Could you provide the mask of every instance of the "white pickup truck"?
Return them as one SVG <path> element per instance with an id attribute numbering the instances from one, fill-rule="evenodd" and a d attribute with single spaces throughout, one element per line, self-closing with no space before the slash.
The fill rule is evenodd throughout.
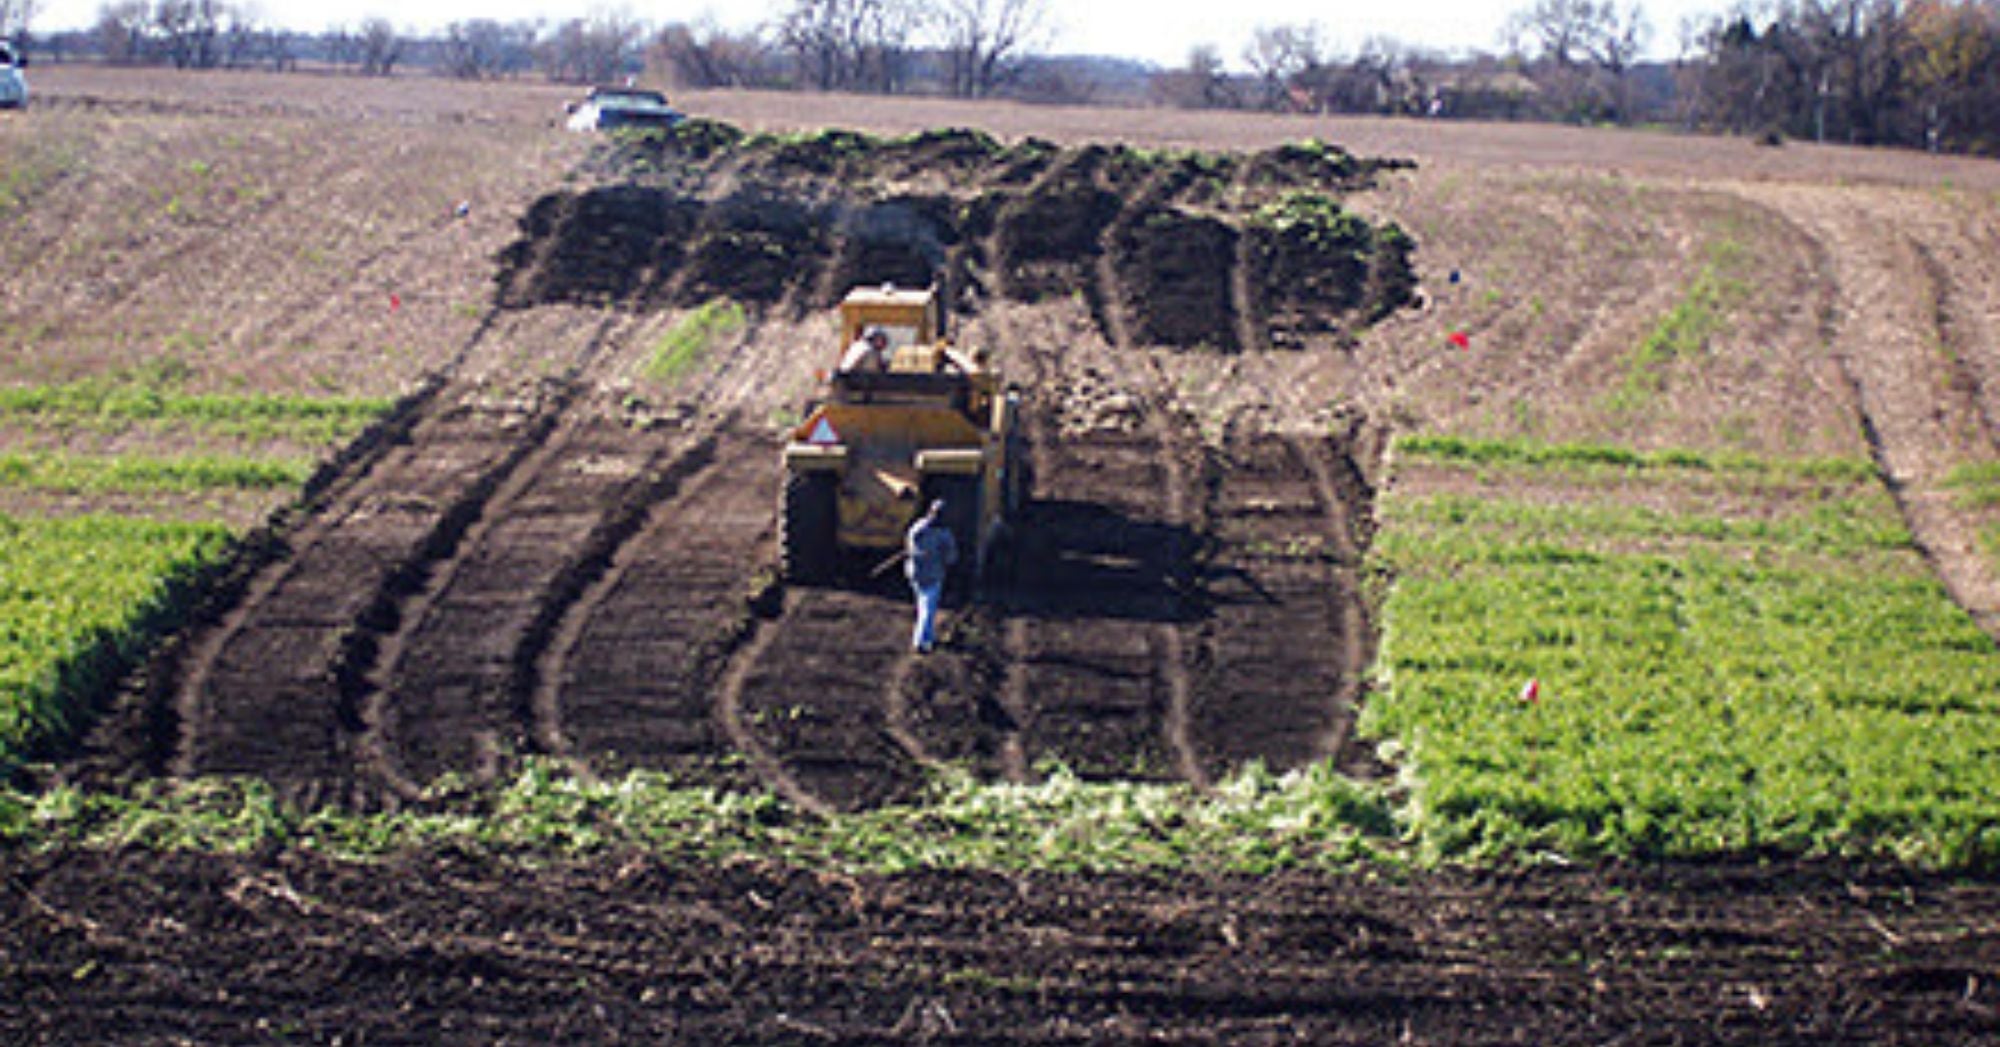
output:
<path id="1" fill-rule="evenodd" d="M 22 71 L 28 64 L 25 54 L 17 54 L 5 41 L 0 41 L 0 109 L 24 107 L 28 99 L 28 86 Z"/>

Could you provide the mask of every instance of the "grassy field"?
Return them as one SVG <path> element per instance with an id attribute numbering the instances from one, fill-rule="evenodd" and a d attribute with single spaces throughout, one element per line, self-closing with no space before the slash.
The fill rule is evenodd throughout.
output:
<path id="1" fill-rule="evenodd" d="M 101 515 L 51 519 L 23 518 L 0 514 L 0 659 L 0 767 L 9 767 L 35 744 L 58 737 L 86 721 L 91 711 L 80 704 L 98 695 L 163 633 L 179 625 L 193 574 L 226 552 L 229 531 L 219 525 L 166 522 Z"/>
<path id="2" fill-rule="evenodd" d="M 1795 853 L 1892 855 L 1939 866 L 2000 865 L 2000 769 L 1990 724 L 2000 712 L 2000 666 L 1991 641 L 1950 600 L 1916 550 L 1892 503 L 1860 461 L 1776 462 L 1675 452 L 1641 455 L 1611 447 L 1408 439 L 1397 450 L 1422 481 L 1385 500 L 1377 554 L 1389 580 L 1379 692 L 1368 708 L 1366 729 L 1395 748 L 1410 792 L 1404 825 L 1420 847 L 1436 855 L 1674 856 L 1765 848 Z M 1679 504 L 1651 509 L 1604 497 L 1602 483 L 1638 475 Z M 1760 504 L 1756 513 L 1702 510 L 1717 487 Z M 1532 501 L 1508 496 L 1514 488 L 1540 491 Z"/>

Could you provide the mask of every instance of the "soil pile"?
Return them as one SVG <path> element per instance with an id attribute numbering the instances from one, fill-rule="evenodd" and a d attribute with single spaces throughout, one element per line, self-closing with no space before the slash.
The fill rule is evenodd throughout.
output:
<path id="1" fill-rule="evenodd" d="M 565 301 L 648 309 L 690 305 L 718 297 L 803 311 L 826 307 L 856 284 L 944 285 L 964 311 L 994 296 L 1024 303 L 1080 294 L 1112 342 L 1231 350 L 1293 344 L 1302 336 L 1351 332 L 1412 301 L 1415 283 L 1408 234 L 1340 210 L 1340 196 L 1367 188 L 1403 162 L 1364 160 L 1318 142 L 1284 146 L 1254 155 L 1154 152 L 1101 144 L 1068 149 L 1032 139 L 1006 147 L 982 132 L 947 129 L 890 141 L 839 129 L 792 137 L 747 136 L 725 125 L 696 120 L 672 132 L 620 141 L 595 159 L 589 170 L 601 185 L 545 195 L 521 220 L 521 238 L 501 253 L 497 300 L 511 309 Z"/>

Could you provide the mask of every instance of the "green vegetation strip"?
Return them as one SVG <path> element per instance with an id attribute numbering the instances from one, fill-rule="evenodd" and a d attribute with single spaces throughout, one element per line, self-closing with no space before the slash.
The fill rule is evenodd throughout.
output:
<path id="1" fill-rule="evenodd" d="M 2000 462 L 1985 462 L 1959 466 L 1948 473 L 1945 485 L 1957 492 L 1957 501 L 1965 508 L 1982 509 L 2000 506 Z"/>
<path id="2" fill-rule="evenodd" d="M 262 782 L 230 779 L 144 785 L 131 797 L 59 788 L 34 796 L 0 791 L 0 839 L 37 846 L 138 846 L 238 851 L 293 844 L 347 856 L 366 857 L 404 848 L 447 844 L 521 855 L 574 855 L 636 848 L 709 861 L 749 855 L 823 867 L 896 871 L 919 868 L 1026 868 L 1083 871 L 1138 868 L 1264 871 L 1280 867 L 1341 866 L 1394 853 L 1392 812 L 1383 790 L 1346 781 L 1324 766 L 1277 778 L 1253 767 L 1204 794 L 1179 785 L 1083 782 L 1058 769 L 1034 786 L 980 784 L 960 776 L 938 781 L 924 803 L 823 819 L 798 815 L 769 794 L 732 794 L 675 785 L 661 775 L 641 772 L 617 781 L 579 780 L 552 761 L 530 760 L 511 783 L 478 797 L 477 809 L 368 815 L 298 811 L 279 802 Z"/>
<path id="3" fill-rule="evenodd" d="M 2000 652 L 1929 574 L 1884 498 L 1860 495 L 1843 502 L 1774 503 L 1771 520 L 1730 520 L 1605 505 L 1540 505 L 1447 497 L 1386 500 L 1376 555 L 1393 582 L 1385 607 L 1379 688 L 1364 711 L 1364 732 L 1387 741 L 1403 766 L 1411 798 L 1400 816 L 1423 857 L 1680 856 L 1750 848 L 1809 854 L 1889 855 L 1943 868 L 2000 868 Z M 1514 461 L 1540 460 L 1551 483 L 1562 478 L 1569 454 L 1518 447 Z M 1666 553 L 1630 540 L 1635 533 L 1695 535 L 1706 540 Z M 1785 472 L 1796 465 L 1742 462 L 1739 467 Z M 1522 698 L 1529 681 L 1538 681 L 1538 700 Z"/>
<path id="4" fill-rule="evenodd" d="M 675 382 L 701 364 L 721 341 L 741 331 L 746 323 L 745 311 L 738 303 L 724 299 L 717 299 L 706 303 L 692 311 L 667 332 L 653 348 L 643 368 L 646 377 L 662 384 Z"/>
<path id="5" fill-rule="evenodd" d="M 162 390 L 149 384 L 89 380 L 66 384 L 0 388 L 0 422 L 12 418 L 32 421 L 41 426 L 117 433 L 134 429 L 187 429 L 230 436 L 322 442 L 354 436 L 393 406 L 392 400 L 376 398 L 322 398 L 251 394 L 195 394 Z"/>
<path id="6" fill-rule="evenodd" d="M 97 516 L 57 519 L 19 518 L 0 513 L 0 770 L 13 763 L 36 741 L 75 726 L 81 697 L 98 693 L 177 618 L 193 572 L 224 554 L 230 535 L 222 526 Z"/>
<path id="7" fill-rule="evenodd" d="M 1671 362 L 1695 360 L 1707 354 L 1711 340 L 1727 328 L 1730 314 L 1750 298 L 1755 262 L 1755 255 L 1733 240 L 1723 240 L 1707 245 L 1707 260 L 1675 305 L 1657 320 L 1653 328 L 1625 358 L 1626 373 L 1620 386 L 1608 399 L 1615 410 L 1632 411 L 1649 405 L 1666 387 L 1666 369 Z"/>
<path id="8" fill-rule="evenodd" d="M 87 493 L 167 492 L 192 493 L 216 489 L 269 490 L 302 486 L 310 477 L 314 467 L 312 462 L 298 459 L 266 459 L 219 456 L 158 457 L 130 455 L 110 457 L 78 455 L 54 452 L 0 454 L 0 488 Z"/>
<path id="9" fill-rule="evenodd" d="M 1486 440 L 1449 435 L 1415 435 L 1397 439 L 1394 452 L 1401 457 L 1451 464 L 1532 467 L 1542 471 L 1609 469 L 1637 471 L 1686 471 L 1836 482 L 1856 482 L 1874 479 L 1877 471 L 1868 461 L 1842 458 L 1770 459 L 1740 453 L 1674 449 L 1646 452 L 1613 445 L 1585 443 L 1544 444 L 1518 440 Z"/>

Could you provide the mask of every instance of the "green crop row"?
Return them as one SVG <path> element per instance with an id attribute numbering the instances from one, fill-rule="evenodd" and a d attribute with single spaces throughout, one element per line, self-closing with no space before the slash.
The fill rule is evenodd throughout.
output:
<path id="1" fill-rule="evenodd" d="M 1957 500 L 1963 506 L 1969 508 L 1989 508 L 2000 505 L 2000 462 L 1983 462 L 1956 467 L 1946 476 L 1945 485 L 1957 492 Z"/>
<path id="2" fill-rule="evenodd" d="M 0 454 L 0 487 L 81 493 L 146 492 L 161 491 L 190 493 L 216 489 L 267 490 L 301 486 L 311 477 L 314 463 L 300 459 L 267 459 L 221 456 L 158 457 L 130 455 L 106 457 L 50 452 Z"/>
<path id="3" fill-rule="evenodd" d="M 97 516 L 57 519 L 19 518 L 0 513 L 0 769 L 16 761 L 36 740 L 74 727 L 77 710 L 65 706 L 98 691 L 125 668 L 177 614 L 189 575 L 224 552 L 230 537 L 222 526 Z"/>
<path id="4" fill-rule="evenodd" d="M 1394 445 L 1398 456 L 1451 464 L 1521 466 L 1549 469 L 1554 467 L 1605 468 L 1633 471 L 1679 470 L 1706 473 L 1731 474 L 1832 482 L 1858 482 L 1875 478 L 1875 466 L 1863 460 L 1836 458 L 1808 459 L 1770 459 L 1740 453 L 1677 449 L 1647 452 L 1614 445 L 1582 443 L 1547 444 L 1528 440 L 1488 440 L 1441 434 L 1400 436 Z"/>
<path id="5" fill-rule="evenodd" d="M 1945 593 L 1877 498 L 1773 509 L 1770 519 L 1738 520 L 1610 506 L 1390 499 L 1375 554 L 1393 583 L 1384 606 L 1379 688 L 1365 711 L 1363 728 L 1402 762 L 1411 790 L 1404 823 L 1427 856 L 1663 856 L 1768 848 L 1795 853 L 1892 855 L 1950 868 L 2000 868 L 2000 650 Z M 1633 536 L 1696 536 L 1683 546 L 1631 542 Z"/>
<path id="6" fill-rule="evenodd" d="M 1382 520 L 1392 528 L 1398 548 L 1438 560 L 1518 557 L 1537 548 L 1567 549 L 1613 539 L 1682 540 L 1709 543 L 1718 547 L 1845 557 L 1872 563 L 1867 557 L 1909 552 L 1912 542 L 1887 492 L 1875 491 L 1811 502 L 1792 512 L 1756 517 L 1674 512 L 1647 507 L 1598 501 L 1555 505 L 1460 495 L 1444 495 L 1420 500 L 1391 503 L 1383 508 Z"/>
<path id="7" fill-rule="evenodd" d="M 136 428 L 183 428 L 229 436 L 323 442 L 354 436 L 393 405 L 387 399 L 340 397 L 319 398 L 257 394 L 198 394 L 164 390 L 151 383 L 128 383 L 89 380 L 64 384 L 0 388 L 0 420 L 16 418 L 46 427 L 120 432 Z"/>

